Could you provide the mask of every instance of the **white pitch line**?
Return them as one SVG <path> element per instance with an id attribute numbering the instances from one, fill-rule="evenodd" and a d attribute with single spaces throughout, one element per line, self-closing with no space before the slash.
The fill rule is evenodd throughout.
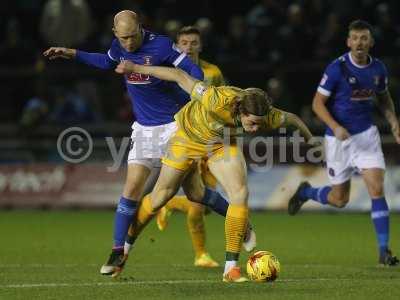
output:
<path id="1" fill-rule="evenodd" d="M 211 280 L 158 280 L 156 281 L 141 281 L 111 282 L 99 282 L 77 283 L 44 283 L 22 284 L 16 284 L 0 285 L 0 289 L 8 289 L 31 288 L 47 288 L 70 287 L 81 287 L 104 286 L 109 286 L 132 285 L 153 285 L 176 284 L 200 284 L 198 283 L 206 284 L 204 283 L 211 284 L 209 283 L 217 284 L 223 281 Z M 308 278 L 296 279 L 279 279 L 274 283 L 296 283 L 328 281 L 346 281 L 353 280 L 353 278 Z M 370 281 L 377 280 L 374 278 L 367 278 L 361 279 L 361 278 L 356 280 L 365 281 Z M 392 278 L 390 279 L 397 280 L 396 278 Z"/>
<path id="2" fill-rule="evenodd" d="M 56 287 L 80 287 L 103 286 L 107 286 L 130 285 L 151 285 L 174 284 L 207 283 L 212 283 L 217 281 L 209 280 L 158 280 L 156 281 L 143 281 L 111 282 L 100 282 L 78 283 L 45 283 L 23 284 L 18 284 L 0 285 L 0 289 L 3 288 L 27 288 Z"/>
<path id="3" fill-rule="evenodd" d="M 29 264 L 0 264 L 0 269 L 3 268 L 65 268 L 86 267 L 101 267 L 101 264 L 75 264 L 77 263 L 71 264 L 48 264 L 33 263 Z M 157 264 L 142 264 L 138 265 L 134 265 L 136 269 L 137 268 L 145 268 L 158 267 L 161 265 Z M 194 265 L 186 264 L 188 265 L 182 264 L 169 264 L 168 267 L 177 268 L 190 268 Z"/>
<path id="4" fill-rule="evenodd" d="M 28 264 L 0 264 L 0 268 L 59 268 L 66 267 L 64 268 L 83 267 L 99 267 L 102 265 L 93 263 L 89 264 L 79 264 L 75 263 L 71 264 L 49 264 L 33 263 Z M 293 268 L 330 268 L 353 269 L 359 269 L 366 268 L 377 267 L 377 265 L 366 265 L 346 266 L 342 265 L 322 264 L 291 264 L 286 267 Z M 161 264 L 143 264 L 137 265 L 133 264 L 135 268 L 142 268 L 159 267 Z M 188 264 L 168 264 L 168 267 L 179 268 L 184 268 L 191 267 L 194 265 Z"/>

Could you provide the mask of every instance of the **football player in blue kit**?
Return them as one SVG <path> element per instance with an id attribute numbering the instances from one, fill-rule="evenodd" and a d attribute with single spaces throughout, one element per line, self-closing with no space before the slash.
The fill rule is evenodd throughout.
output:
<path id="1" fill-rule="evenodd" d="M 132 126 L 132 137 L 133 145 L 128 155 L 127 175 L 123 192 L 116 209 L 114 225 L 114 243 L 108 261 L 101 267 L 100 274 L 117 276 L 121 267 L 125 263 L 130 244 L 125 241 L 129 227 L 133 221 L 139 204 L 144 194 L 152 189 L 151 181 L 155 183 L 161 166 L 161 160 L 169 139 L 175 132 L 177 127 L 173 116 L 190 100 L 190 96 L 181 90 L 177 84 L 165 81 L 146 75 L 132 73 L 125 76 L 126 85 L 136 120 Z M 113 30 L 115 37 L 107 54 L 99 53 L 90 53 L 80 50 L 61 47 L 51 47 L 43 53 L 51 60 L 57 58 L 72 59 L 102 69 L 114 69 L 121 61 L 128 60 L 138 64 L 147 65 L 172 66 L 180 68 L 199 80 L 203 80 L 203 72 L 186 54 L 178 50 L 169 38 L 143 29 L 139 22 L 137 14 L 132 11 L 125 10 L 115 14 Z M 210 190 L 203 199 L 203 204 L 222 214 L 226 214 L 228 203 L 224 198 L 214 191 Z"/>
<path id="2" fill-rule="evenodd" d="M 307 182 L 301 183 L 293 196 L 289 201 L 288 209 L 289 215 L 295 215 L 304 203 L 310 199 L 326 205 L 343 208 L 349 201 L 351 178 L 354 171 L 360 171 L 371 199 L 371 218 L 375 228 L 379 250 L 379 264 L 393 266 L 399 264 L 399 260 L 393 255 L 389 248 L 389 210 L 384 193 L 384 182 L 385 162 L 381 147 L 380 135 L 372 120 L 373 101 L 376 96 L 378 106 L 389 123 L 396 142 L 400 145 L 400 135 L 399 124 L 394 109 L 393 101 L 388 90 L 388 75 L 385 65 L 379 60 L 368 54 L 374 43 L 371 25 L 361 20 L 355 20 L 349 26 L 347 44 L 350 51 L 332 62 L 326 69 L 313 100 L 313 110 L 317 115 L 327 126 L 325 137 L 325 149 L 328 175 L 331 185 L 314 188 Z"/>

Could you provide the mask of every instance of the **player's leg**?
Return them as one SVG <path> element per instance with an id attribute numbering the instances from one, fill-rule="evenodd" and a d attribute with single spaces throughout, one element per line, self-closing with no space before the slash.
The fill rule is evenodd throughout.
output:
<path id="1" fill-rule="evenodd" d="M 152 192 L 144 197 L 137 211 L 136 217 L 129 228 L 126 238 L 122 261 L 111 273 L 112 277 L 117 277 L 121 273 L 128 258 L 129 253 L 138 236 L 160 208 L 176 193 L 184 176 L 185 172 L 163 164 L 160 174 Z"/>
<path id="2" fill-rule="evenodd" d="M 159 210 L 157 216 L 156 223 L 157 221 L 157 226 L 160 231 L 164 231 L 168 225 L 169 219 L 174 211 L 178 211 L 182 212 L 186 214 L 188 213 L 193 202 L 187 199 L 188 198 L 184 195 L 175 195 L 172 199 L 168 201 L 168 203 Z"/>
<path id="3" fill-rule="evenodd" d="M 226 217 L 228 209 L 229 203 L 221 194 L 216 191 L 217 180 L 210 170 L 207 164 L 203 164 L 203 160 L 200 168 L 192 169 L 190 175 L 184 180 L 190 184 L 183 185 L 191 188 L 184 191 L 191 201 L 198 202 L 220 215 Z M 243 243 L 243 248 L 248 252 L 253 251 L 257 244 L 256 239 L 256 234 L 251 225 L 248 221 Z M 235 146 L 231 146 L 229 151 L 232 151 L 235 156 L 237 151 Z M 195 194 L 191 195 L 194 191 Z M 216 156 L 218 156 L 217 152 Z"/>
<path id="4" fill-rule="evenodd" d="M 206 191 L 210 197 L 204 197 L 202 201 L 210 208 L 215 211 L 217 210 L 221 216 L 225 216 L 229 205 L 228 201 L 220 194 L 217 191 L 216 193 L 218 182 L 214 175 L 210 172 L 208 165 L 208 161 L 202 160 L 199 168 L 201 175 L 203 181 L 207 190 Z M 254 250 L 257 244 L 256 234 L 249 220 L 247 226 L 246 233 L 244 237 L 243 246 L 246 252 L 250 252 Z M 212 191 L 213 193 L 209 192 Z"/>
<path id="5" fill-rule="evenodd" d="M 114 235 L 113 233 L 114 241 L 112 251 L 107 261 L 101 268 L 100 272 L 104 275 L 111 275 L 114 271 L 116 266 L 121 264 L 123 260 L 123 249 L 125 241 L 125 237 L 132 222 L 134 216 L 136 212 L 145 183 L 150 173 L 151 166 L 136 162 L 128 164 L 125 184 L 123 192 L 116 209 L 114 223 Z"/>
<path id="6" fill-rule="evenodd" d="M 160 210 L 157 216 L 157 223 L 158 227 L 161 231 L 165 230 L 165 229 L 168 224 L 168 220 L 174 210 L 180 211 L 188 214 L 191 209 L 195 213 L 191 215 L 193 215 L 197 212 L 205 211 L 205 208 L 201 209 L 201 205 L 189 200 L 186 196 L 180 195 L 176 195 Z M 205 183 L 206 187 L 215 191 L 217 183 L 215 177 L 210 173 L 208 169 L 206 160 L 202 158 L 197 164 L 197 166 L 202 178 L 202 181 Z M 223 207 L 227 209 L 228 203 L 225 201 L 223 201 Z"/>
<path id="7" fill-rule="evenodd" d="M 210 256 L 205 247 L 206 237 L 204 219 L 205 206 L 199 203 L 204 197 L 204 192 L 205 188 L 197 164 L 190 171 L 185 178 L 182 185 L 186 195 L 190 199 L 189 208 L 187 212 L 187 220 L 188 230 L 191 236 L 193 248 L 195 253 L 195 260 L 194 265 L 201 267 L 216 267 L 220 265 Z M 189 201 L 186 197 L 185 201 Z"/>
<path id="8" fill-rule="evenodd" d="M 384 194 L 384 169 L 373 168 L 371 169 L 366 169 L 362 170 L 362 176 L 368 190 L 368 192 L 372 200 L 371 207 L 371 218 L 373 222 L 377 238 L 379 250 L 379 263 L 385 265 L 397 265 L 399 262 L 397 258 L 393 257 L 389 248 L 389 209 Z"/>
<path id="9" fill-rule="evenodd" d="M 165 229 L 166 224 L 170 213 L 168 210 L 174 209 L 182 211 L 187 213 L 191 209 L 192 205 L 191 202 L 197 202 L 201 204 L 206 206 L 218 214 L 225 217 L 229 205 L 225 198 L 220 195 L 216 190 L 216 181 L 215 177 L 211 174 L 203 159 L 197 166 L 196 174 L 190 173 L 197 177 L 201 175 L 200 181 L 205 183 L 205 187 L 203 184 L 200 189 L 202 197 L 199 199 L 194 200 L 194 198 L 188 199 L 183 196 L 175 196 L 160 210 L 160 214 L 156 217 L 159 224 L 159 228 Z M 198 177 L 193 180 L 197 182 Z M 191 200 L 189 202 L 186 200 Z"/>
<path id="10" fill-rule="evenodd" d="M 225 223 L 226 251 L 226 259 L 223 277 L 224 281 L 233 282 L 241 282 L 247 280 L 240 275 L 240 268 L 237 266 L 240 252 L 248 223 L 248 194 L 246 164 L 242 154 L 235 146 L 225 148 L 230 152 L 228 157 L 225 158 L 221 157 L 214 159 L 211 157 L 208 164 L 211 171 L 228 195 L 229 205 L 226 216 Z"/>
<path id="11" fill-rule="evenodd" d="M 325 139 L 325 148 L 328 177 L 331 185 L 329 185 L 318 187 L 313 187 L 307 182 L 302 182 L 299 186 L 294 194 L 290 199 L 288 205 L 288 213 L 291 215 L 296 215 L 304 203 L 310 199 L 324 205 L 328 204 L 335 207 L 342 208 L 348 203 L 350 191 L 350 181 L 353 170 L 353 166 L 351 164 L 351 156 L 350 145 L 351 141 L 340 141 L 334 137 L 326 136 Z"/>
<path id="12" fill-rule="evenodd" d="M 388 246 L 389 240 L 389 208 L 386 201 L 384 193 L 384 177 L 385 163 L 383 153 L 381 147 L 381 143 L 379 133 L 375 126 L 371 126 L 368 130 L 354 136 L 354 140 L 355 146 L 354 151 L 356 155 L 354 161 L 355 166 L 362 171 L 361 173 L 368 190 L 370 196 L 372 200 L 371 207 L 371 218 L 375 228 L 379 249 L 379 263 L 385 265 L 395 265 L 399 264 L 399 260 L 393 256 Z"/>
<path id="13" fill-rule="evenodd" d="M 134 238 L 138 238 L 137 237 L 146 225 L 152 218 L 159 209 L 170 199 L 175 195 L 185 175 L 185 171 L 180 170 L 174 168 L 167 165 L 163 165 L 160 174 L 152 192 L 144 197 L 141 205 L 138 211 L 136 220 L 132 227 L 132 230 L 129 231 L 129 235 Z"/>
<path id="14" fill-rule="evenodd" d="M 137 237 L 154 215 L 156 211 L 160 209 L 165 203 L 175 195 L 187 171 L 190 167 L 193 161 L 189 156 L 190 150 L 185 146 L 186 140 L 180 135 L 182 134 L 179 130 L 169 139 L 168 148 L 164 153 L 166 155 L 163 157 L 161 170 L 153 189 L 151 193 L 145 196 L 138 211 L 134 222 L 129 229 L 125 244 L 125 254 L 127 255 Z"/>
<path id="15" fill-rule="evenodd" d="M 137 203 L 142 199 L 143 193 L 149 176 L 156 166 L 160 167 L 160 159 L 165 145 L 168 139 L 165 135 L 170 136 L 176 129 L 175 123 L 173 123 L 157 126 L 143 126 L 136 122 L 132 126 L 133 131 L 131 138 L 133 143 L 128 155 L 128 174 L 123 195 Z M 117 213 L 115 225 L 115 234 L 118 239 L 118 248 L 110 255 L 110 260 L 114 259 L 114 270 L 109 269 L 108 274 L 116 274 L 115 270 L 122 269 L 128 256 L 120 245 L 125 243 L 125 238 L 128 232 L 128 229 L 135 218 L 138 205 L 133 208 L 126 205 L 125 201 L 122 206 L 120 205 Z"/>
<path id="16" fill-rule="evenodd" d="M 295 215 L 300 209 L 303 204 L 309 200 L 313 200 L 323 205 L 330 205 L 334 207 L 341 208 L 345 207 L 349 200 L 351 181 L 347 180 L 346 182 L 339 184 L 328 185 L 320 187 L 313 187 L 307 182 L 302 182 L 299 186 L 294 194 L 289 201 L 288 209 L 289 215 Z"/>

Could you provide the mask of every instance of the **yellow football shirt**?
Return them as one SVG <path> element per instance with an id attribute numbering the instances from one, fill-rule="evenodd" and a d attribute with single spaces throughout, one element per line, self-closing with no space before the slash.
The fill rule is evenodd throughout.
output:
<path id="1" fill-rule="evenodd" d="M 221 71 L 217 66 L 208 62 L 204 60 L 200 59 L 199 61 L 199 65 L 202 70 L 204 74 L 204 82 L 208 85 L 218 86 L 222 86 L 225 85 L 225 81 Z"/>
<path id="2" fill-rule="evenodd" d="M 240 133 L 237 129 L 242 127 L 239 116 L 233 116 L 234 105 L 239 94 L 245 92 L 242 89 L 230 86 L 224 86 L 218 87 L 212 86 L 208 86 L 203 82 L 198 81 L 195 85 L 191 93 L 191 101 L 184 106 L 175 116 L 181 130 L 193 141 L 199 143 L 206 144 L 218 142 L 222 142 L 224 137 L 224 133 L 234 136 Z M 265 118 L 265 129 L 274 129 L 279 127 L 285 122 L 285 113 L 273 107 Z"/>

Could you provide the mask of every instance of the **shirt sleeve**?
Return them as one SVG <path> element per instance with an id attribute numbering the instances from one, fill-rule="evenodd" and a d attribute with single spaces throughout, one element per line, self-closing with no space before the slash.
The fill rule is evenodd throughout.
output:
<path id="1" fill-rule="evenodd" d="M 386 67 L 382 62 L 381 65 L 382 69 L 381 71 L 381 75 L 379 76 L 379 80 L 377 88 L 377 93 L 385 93 L 383 92 L 387 91 L 388 85 L 388 72 Z"/>
<path id="2" fill-rule="evenodd" d="M 118 41 L 115 39 L 114 39 L 110 47 L 110 48 L 107 53 L 108 57 L 115 62 L 118 63 L 120 62 L 120 59 L 121 53 Z"/>
<path id="3" fill-rule="evenodd" d="M 105 54 L 101 53 L 89 53 L 84 51 L 78 50 L 77 49 L 76 56 L 76 60 L 78 61 L 86 64 L 92 66 L 102 69 L 109 69 L 113 68 L 116 64 L 116 62 L 109 58 L 109 56 Z"/>
<path id="4" fill-rule="evenodd" d="M 286 119 L 286 114 L 282 111 L 273 107 L 272 108 L 269 112 L 265 117 L 265 127 L 268 129 L 276 129 L 280 127 L 285 123 Z"/>
<path id="5" fill-rule="evenodd" d="M 230 87 L 222 86 L 224 87 L 207 86 L 204 82 L 200 81 L 195 84 L 195 85 L 191 93 L 191 99 L 194 100 L 201 101 L 203 105 L 207 108 L 212 111 L 217 111 L 224 108 L 229 105 L 236 101 L 238 95 L 242 90 L 238 88 Z"/>
<path id="6" fill-rule="evenodd" d="M 317 90 L 320 94 L 327 96 L 330 96 L 335 89 L 339 81 L 340 77 L 340 67 L 335 63 L 331 63 L 326 69 L 323 75 Z"/>
<path id="7" fill-rule="evenodd" d="M 179 68 L 183 70 L 195 78 L 202 81 L 204 78 L 203 72 L 200 67 L 193 62 L 184 52 L 180 51 L 174 43 L 170 39 L 166 37 L 162 37 L 160 40 L 160 53 L 162 61 L 168 65 L 172 65 Z"/>
<path id="8" fill-rule="evenodd" d="M 178 49 L 178 48 L 172 41 L 172 40 L 167 37 L 163 36 L 159 36 L 158 39 L 159 52 L 161 60 L 165 63 L 167 64 L 174 65 L 176 68 L 180 63 L 186 56 L 186 54 Z"/>

